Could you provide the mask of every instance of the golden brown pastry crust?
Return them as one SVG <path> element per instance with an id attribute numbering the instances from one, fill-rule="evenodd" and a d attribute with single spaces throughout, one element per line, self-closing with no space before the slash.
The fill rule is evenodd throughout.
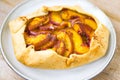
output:
<path id="1" fill-rule="evenodd" d="M 100 58 L 105 55 L 106 52 L 108 47 L 109 37 L 109 30 L 102 24 L 93 16 L 84 11 L 78 6 L 54 6 L 52 7 L 42 7 L 44 8 L 37 10 L 39 11 L 33 12 L 33 13 L 29 15 L 24 17 L 20 17 L 12 21 L 10 21 L 9 25 L 12 36 L 13 45 L 16 58 L 22 63 L 28 66 L 33 67 L 41 68 L 54 69 L 61 69 L 70 68 L 86 64 L 96 60 Z M 63 9 L 61 8 L 66 8 L 70 9 L 75 10 L 80 13 L 86 14 L 92 16 L 95 20 L 97 24 L 98 27 L 94 33 L 93 37 L 92 37 L 90 45 L 90 50 L 88 52 L 81 55 L 75 54 L 71 54 L 69 58 L 58 55 L 56 52 L 51 49 L 39 51 L 35 51 L 33 46 L 32 45 L 26 48 L 25 39 L 24 41 L 24 36 L 23 34 L 26 26 L 25 24 L 27 20 L 33 17 L 37 16 L 46 15 L 48 11 L 58 11 Z"/>

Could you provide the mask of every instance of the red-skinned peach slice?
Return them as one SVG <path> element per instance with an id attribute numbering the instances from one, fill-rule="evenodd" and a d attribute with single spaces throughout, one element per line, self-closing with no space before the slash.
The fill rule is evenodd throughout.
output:
<path id="1" fill-rule="evenodd" d="M 88 46 L 89 48 L 90 44 L 90 36 L 85 32 L 83 32 L 79 35 L 81 35 L 83 41 L 83 45 L 86 46 Z"/>
<path id="2" fill-rule="evenodd" d="M 36 28 L 49 22 L 49 17 L 45 16 L 39 16 L 41 17 L 37 17 L 33 18 L 27 22 L 27 23 L 28 28 L 27 26 L 28 30 L 31 30 L 36 29 Z"/>
<path id="3" fill-rule="evenodd" d="M 85 19 L 85 24 L 89 25 L 92 29 L 96 30 L 97 26 L 96 22 L 90 19 Z"/>
<path id="4" fill-rule="evenodd" d="M 55 29 L 53 24 L 46 24 L 48 25 L 39 26 L 39 30 L 42 31 L 47 31 L 54 30 Z"/>
<path id="5" fill-rule="evenodd" d="M 62 9 L 60 16 L 61 14 L 62 19 L 67 20 L 71 19 L 80 18 L 80 19 L 82 22 L 85 17 L 83 14 L 80 14 L 75 11 L 64 9 L 63 11 Z"/>
<path id="6" fill-rule="evenodd" d="M 45 31 L 35 30 L 31 30 L 33 31 L 29 31 L 28 34 L 31 35 L 36 36 L 40 34 L 49 34 L 53 32 L 49 31 Z"/>
<path id="7" fill-rule="evenodd" d="M 75 31 L 72 29 L 68 29 L 66 30 L 67 32 L 72 34 L 71 37 L 73 41 L 74 51 L 77 53 L 81 54 L 86 52 L 90 49 L 88 47 L 83 45 L 82 37 Z"/>
<path id="8" fill-rule="evenodd" d="M 53 47 L 57 41 L 57 39 L 56 35 L 52 35 L 50 41 L 42 46 L 41 45 L 41 50 L 43 50 Z"/>
<path id="9" fill-rule="evenodd" d="M 74 23 L 73 28 L 77 33 L 82 33 L 82 31 L 79 24 L 75 24 Z"/>
<path id="10" fill-rule="evenodd" d="M 71 27 L 71 23 L 67 21 L 63 21 L 60 25 L 55 25 L 53 26 L 55 30 L 59 30 L 69 27 Z"/>
<path id="11" fill-rule="evenodd" d="M 85 32 L 88 36 L 89 34 L 90 39 L 91 38 L 94 32 L 94 29 L 93 29 L 88 25 L 81 23 L 79 24 L 77 25 L 79 25 L 81 30 L 83 31 L 81 32 Z M 80 32 L 79 34 L 81 34 Z"/>
<path id="12" fill-rule="evenodd" d="M 73 29 L 80 35 L 81 35 L 83 42 L 83 43 L 89 47 L 90 43 L 90 38 L 92 37 L 94 30 L 92 28 L 85 24 L 81 23 L 79 24 L 74 24 Z"/>
<path id="13" fill-rule="evenodd" d="M 57 12 L 51 12 L 49 16 L 50 16 L 50 20 L 52 24 L 59 25 L 62 21 L 62 20 L 59 13 Z"/>
<path id="14" fill-rule="evenodd" d="M 40 50 L 40 47 L 45 44 L 49 41 L 51 37 L 50 34 L 42 34 L 35 36 L 29 35 L 25 33 L 24 34 L 25 41 L 27 45 L 34 45 L 35 46 L 35 50 Z"/>
<path id="15" fill-rule="evenodd" d="M 61 31 L 57 33 L 57 37 L 58 39 L 63 41 L 65 44 L 66 50 L 65 48 L 64 56 L 68 57 L 70 54 L 71 53 L 73 52 L 73 44 L 71 39 L 69 35 L 63 31 Z"/>
<path id="16" fill-rule="evenodd" d="M 67 9 L 63 10 L 62 10 L 60 14 L 62 19 L 65 20 L 71 19 L 69 18 L 71 17 L 70 14 Z"/>
<path id="17" fill-rule="evenodd" d="M 60 25 L 60 26 L 71 27 L 71 23 L 68 21 L 63 21 Z"/>
<path id="18" fill-rule="evenodd" d="M 52 49 L 56 51 L 59 55 L 63 55 L 65 51 L 65 46 L 64 42 L 59 40 L 58 42 L 57 40 L 57 42 L 53 48 Z"/>

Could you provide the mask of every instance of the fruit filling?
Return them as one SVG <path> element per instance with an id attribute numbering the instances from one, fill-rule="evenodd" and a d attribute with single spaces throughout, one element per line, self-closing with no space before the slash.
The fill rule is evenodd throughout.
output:
<path id="1" fill-rule="evenodd" d="M 27 47 L 31 45 L 35 45 L 34 46 L 35 51 L 45 50 L 47 49 L 51 49 L 55 51 L 60 55 L 63 56 L 67 57 L 71 56 L 69 55 L 74 53 L 79 54 L 83 54 L 89 51 L 91 38 L 92 38 L 93 34 L 97 27 L 97 25 L 95 21 L 92 17 L 85 14 L 79 13 L 76 11 L 68 9 L 63 9 L 60 11 L 49 11 L 47 15 L 34 17 L 28 20 L 26 24 L 26 29 L 25 27 L 24 35 L 26 46 Z"/>

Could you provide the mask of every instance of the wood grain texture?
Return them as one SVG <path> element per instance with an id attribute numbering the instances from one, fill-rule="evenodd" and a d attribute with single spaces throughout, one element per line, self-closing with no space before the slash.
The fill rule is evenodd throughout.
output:
<path id="1" fill-rule="evenodd" d="M 120 39 L 119 34 L 120 36 L 120 0 L 109 0 L 111 1 L 105 0 L 87 0 L 89 1 L 93 3 L 93 4 L 97 6 L 106 13 L 106 14 L 111 20 L 113 24 L 116 31 L 117 37 L 117 44 L 115 54 L 112 60 L 108 66 L 98 75 L 95 77 L 91 79 L 94 80 L 119 80 L 120 78 L 120 42 L 119 44 Z M 19 76 L 13 71 L 10 69 L 1 56 L 0 54 L 0 80 L 25 80 Z M 1 25 L 4 19 L 10 10 L 15 6 L 21 2 L 25 0 L 0 0 L 0 25 Z"/>
<path id="2" fill-rule="evenodd" d="M 113 0 L 109 0 L 111 1 L 105 0 L 88 0 L 90 1 L 95 5 L 97 6 L 106 13 L 106 14 L 111 20 L 116 31 L 117 40 L 117 44 L 115 54 L 112 60 L 108 66 L 104 69 L 104 71 L 92 79 L 95 80 L 119 80 L 120 78 L 120 45 L 119 40 L 120 42 L 120 35 L 119 37 L 120 33 L 120 0 L 115 0 L 117 1 Z"/>
<path id="3" fill-rule="evenodd" d="M 10 69 L 9 67 L 3 59 L 1 55 L 0 56 L 0 80 L 25 80 L 19 76 L 13 71 L 12 71 L 11 67 Z M 2 23 L 7 14 L 9 13 L 11 9 L 24 0 L 0 0 L 0 27 Z"/>

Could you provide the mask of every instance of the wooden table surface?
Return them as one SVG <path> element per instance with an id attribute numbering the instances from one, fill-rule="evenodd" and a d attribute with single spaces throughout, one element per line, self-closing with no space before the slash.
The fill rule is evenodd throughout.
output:
<path id="1" fill-rule="evenodd" d="M 91 2 L 95 5 L 97 6 L 106 13 L 108 17 L 110 17 L 111 20 L 113 24 L 116 31 L 117 37 L 117 44 L 115 54 L 112 60 L 108 66 L 98 75 L 91 80 L 120 80 L 120 42 L 119 44 L 120 39 L 119 34 L 120 36 L 120 0 L 108 0 L 110 1 L 106 0 L 88 0 Z M 3 59 L 1 55 L 0 56 L 0 80 L 25 80 L 19 76 L 13 71 L 10 69 Z M 11 9 L 18 4 L 23 1 L 25 0 L 0 0 L 0 25 L 1 25 L 4 19 Z"/>

